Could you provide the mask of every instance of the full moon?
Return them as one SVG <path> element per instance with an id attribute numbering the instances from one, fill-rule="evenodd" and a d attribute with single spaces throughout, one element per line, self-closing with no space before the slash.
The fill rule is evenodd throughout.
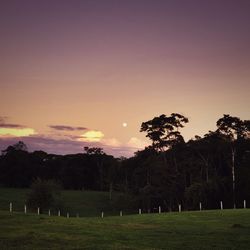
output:
<path id="1" fill-rule="evenodd" d="M 123 127 L 127 127 L 127 123 L 125 122 L 123 122 L 122 125 Z"/>

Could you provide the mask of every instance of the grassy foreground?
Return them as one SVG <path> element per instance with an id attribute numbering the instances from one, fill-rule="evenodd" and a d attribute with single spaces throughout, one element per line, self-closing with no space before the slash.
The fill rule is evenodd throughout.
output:
<path id="1" fill-rule="evenodd" d="M 94 249 L 98 250 L 103 249 L 145 249 L 149 250 L 170 249 L 216 249 L 220 250 L 225 249 L 250 249 L 250 209 L 238 209 L 236 210 L 210 211 L 154 214 L 148 214 L 118 217 L 120 216 L 106 217 L 78 218 L 50 217 L 43 215 L 16 213 L 11 214 L 6 211 L 0 211 L 0 249 L 90 249 Z"/>

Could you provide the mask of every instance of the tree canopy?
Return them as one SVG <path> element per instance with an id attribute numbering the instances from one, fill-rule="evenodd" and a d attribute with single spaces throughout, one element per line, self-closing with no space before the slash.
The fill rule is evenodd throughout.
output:
<path id="1" fill-rule="evenodd" d="M 154 117 L 153 119 L 142 123 L 141 126 L 140 132 L 145 132 L 147 133 L 146 137 L 148 137 L 152 142 L 152 147 L 157 150 L 162 151 L 163 151 L 172 147 L 178 143 L 183 142 L 184 140 L 180 132 L 179 131 L 180 128 L 183 128 L 185 123 L 188 123 L 188 118 L 184 117 L 184 116 L 177 113 L 173 113 L 169 116 L 165 116 L 167 115 L 163 114 L 157 117 Z"/>

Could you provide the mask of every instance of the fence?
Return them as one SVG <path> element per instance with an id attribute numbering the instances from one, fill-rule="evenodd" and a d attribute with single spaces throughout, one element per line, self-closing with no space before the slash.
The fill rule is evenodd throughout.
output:
<path id="1" fill-rule="evenodd" d="M 46 214 L 49 216 L 53 216 L 52 215 L 60 217 L 61 216 L 63 216 L 61 212 L 61 210 L 57 210 L 56 212 L 52 213 L 51 209 L 47 209 L 46 213 L 41 213 L 41 209 L 38 207 L 36 211 L 37 216 L 38 215 L 43 214 L 45 215 Z M 21 209 L 16 209 L 16 211 L 14 205 L 11 201 L 9 204 L 9 211 L 10 213 L 17 212 L 23 212 L 19 210 Z M 79 218 L 80 216 L 79 212 L 73 215 L 73 214 L 67 211 L 64 215 L 67 218 L 74 217 Z M 160 214 L 164 211 L 160 205 L 159 207 L 154 209 L 154 213 L 158 213 Z M 145 213 L 140 207 L 138 210 L 138 212 L 134 213 L 125 213 L 128 215 L 137 214 L 141 215 L 141 214 Z M 223 201 L 220 201 L 218 205 L 218 209 L 222 210 L 224 209 L 223 205 Z M 181 204 L 178 204 L 178 211 L 179 213 L 184 211 Z M 26 214 L 28 213 L 28 209 L 27 205 L 24 205 L 23 210 L 24 214 Z M 243 208 L 246 209 L 247 207 L 247 202 L 245 199 L 242 204 L 243 206 L 239 208 Z M 124 215 L 124 211 L 120 210 L 119 213 L 115 214 L 121 217 Z M 204 208 L 203 210 L 202 204 L 203 203 L 199 202 L 199 211 L 205 210 Z M 99 216 L 103 219 L 105 215 L 104 211 L 101 211 Z M 32 210 L 29 211 L 34 213 L 34 209 Z M 150 211 L 146 212 L 149 213 L 150 213 Z M 236 209 L 235 205 L 234 208 L 235 209 Z M 196 211 L 198 210 L 194 210 L 192 211 Z M 167 211 L 166 211 L 164 212 L 169 212 Z M 111 215 L 116 215 L 114 214 L 113 214 Z"/>

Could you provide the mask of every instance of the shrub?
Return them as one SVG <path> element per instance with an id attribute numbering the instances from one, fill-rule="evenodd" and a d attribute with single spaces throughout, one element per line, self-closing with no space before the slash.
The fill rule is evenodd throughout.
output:
<path id="1" fill-rule="evenodd" d="M 39 207 L 41 211 L 45 209 L 54 208 L 58 207 L 61 202 L 60 203 L 61 189 L 61 185 L 58 183 L 52 180 L 42 180 L 39 178 L 34 181 L 33 182 L 31 186 L 31 191 L 28 195 L 27 201 L 27 205 L 31 208 L 35 209 Z"/>

